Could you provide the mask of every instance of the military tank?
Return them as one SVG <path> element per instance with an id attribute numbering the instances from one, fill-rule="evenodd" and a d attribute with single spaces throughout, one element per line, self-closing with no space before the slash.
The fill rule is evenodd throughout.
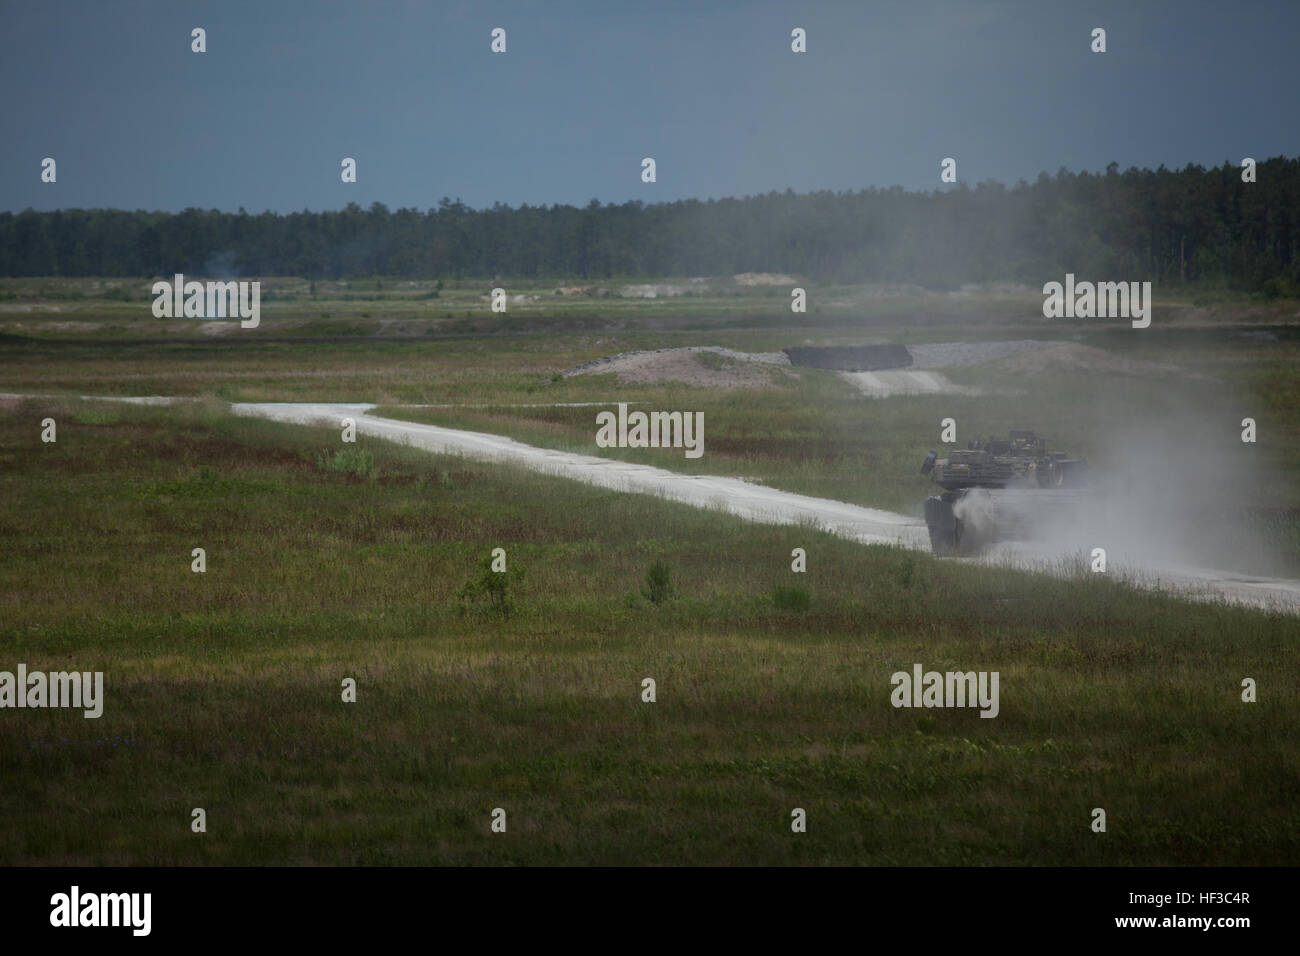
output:
<path id="1" fill-rule="evenodd" d="M 997 541 L 1011 538 L 1032 539 L 1045 525 L 1067 513 L 1086 477 L 1087 461 L 1049 450 L 1045 439 L 1028 430 L 1010 430 L 1008 438 L 994 437 L 970 440 L 966 449 L 952 451 L 947 458 L 939 459 L 936 451 L 928 452 L 920 471 L 945 490 L 925 502 L 925 518 L 934 554 L 948 556 L 980 553 Z"/>

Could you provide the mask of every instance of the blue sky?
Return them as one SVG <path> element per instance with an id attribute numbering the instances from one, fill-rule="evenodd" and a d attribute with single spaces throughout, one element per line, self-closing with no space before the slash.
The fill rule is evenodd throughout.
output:
<path id="1" fill-rule="evenodd" d="M 1033 179 L 1042 170 L 1219 163 L 1300 153 L 1294 98 L 1300 86 L 1300 3 L 1253 0 L 1224 4 L 1130 0 L 1101 3 L 864 0 L 844 3 L 686 2 L 314 2 L 221 0 L 214 2 L 0 2 L 0 80 L 5 104 L 0 142 L 0 209 L 89 207 L 274 211 L 337 209 L 349 202 L 428 208 L 447 195 L 474 206 L 667 200 L 747 195 L 781 189 L 937 188 L 941 158 L 955 157 L 961 181 Z M 58 161 L 58 183 L 40 183 L 40 161 L 49 155 Z M 190 53 L 190 29 L 207 29 L 207 53 Z M 807 29 L 808 53 L 790 52 L 790 30 Z M 340 182 L 340 160 L 357 159 L 358 183 Z M 1108 53 L 1090 53 L 1090 31 L 1106 28 Z M 640 160 L 655 157 L 659 181 L 641 183 Z M 490 31 L 507 29 L 507 53 L 490 53 Z"/>

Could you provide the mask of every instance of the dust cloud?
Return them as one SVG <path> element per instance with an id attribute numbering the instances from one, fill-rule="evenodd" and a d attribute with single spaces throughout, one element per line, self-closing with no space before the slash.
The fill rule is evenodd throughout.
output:
<path id="1" fill-rule="evenodd" d="M 1295 556 L 1282 553 L 1273 523 L 1282 512 L 1274 497 L 1286 485 L 1263 464 L 1258 445 L 1241 442 L 1241 417 L 1219 408 L 1176 406 L 1149 415 L 1129 407 L 1122 416 L 1098 415 L 1090 433 L 1089 467 L 1085 483 L 1077 490 L 1006 489 L 974 500 L 965 508 L 974 529 L 986 528 L 996 520 L 1000 536 L 1050 559 L 1090 558 L 1095 548 L 1105 548 L 1107 564 L 1133 568 L 1210 568 L 1283 577 L 1295 571 Z"/>

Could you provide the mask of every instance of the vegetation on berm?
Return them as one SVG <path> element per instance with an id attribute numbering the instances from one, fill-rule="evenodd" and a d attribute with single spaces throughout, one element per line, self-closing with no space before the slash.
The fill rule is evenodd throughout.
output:
<path id="1" fill-rule="evenodd" d="M 1259 162 L 1256 183 L 1244 183 L 1239 165 L 1120 170 L 1114 162 L 1102 174 L 1064 171 L 1009 188 L 993 181 L 927 193 L 896 188 L 798 194 L 789 191 L 736 199 L 643 203 L 494 207 L 475 210 L 446 198 L 429 211 L 349 204 L 343 211 L 251 214 L 188 209 L 179 213 L 107 210 L 0 213 L 0 276 L 295 275 L 316 278 L 367 276 L 527 279 L 573 277 L 720 275 L 752 271 L 789 272 L 831 281 L 908 282 L 939 289 L 980 282 L 1015 281 L 1039 284 L 1068 271 L 1088 277 L 1213 284 L 1269 295 L 1300 294 L 1300 160 L 1280 157 Z"/>

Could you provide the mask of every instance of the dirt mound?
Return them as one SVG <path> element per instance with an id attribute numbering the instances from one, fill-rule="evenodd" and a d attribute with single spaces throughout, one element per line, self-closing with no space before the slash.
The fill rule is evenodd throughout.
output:
<path id="1" fill-rule="evenodd" d="M 849 347 L 799 348 L 786 349 L 792 364 L 854 372 L 895 368 L 936 369 L 987 362 L 1026 351 L 1057 346 L 1058 342 L 1035 340 L 1014 340 L 985 342 L 961 342 L 909 345 L 876 345 Z"/>
<path id="2" fill-rule="evenodd" d="M 594 360 L 564 371 L 564 376 L 615 373 L 623 384 L 651 384 L 662 381 L 680 382 L 700 387 L 717 388 L 766 388 L 778 384 L 787 372 L 779 366 L 789 364 L 781 353 L 744 353 L 716 347 L 692 347 L 633 352 Z"/>
<path id="3" fill-rule="evenodd" d="M 784 274 L 756 273 L 751 273 L 734 274 L 733 278 L 737 285 L 749 287 L 756 286 L 770 286 L 793 285 L 797 282 L 795 278 Z"/>
<path id="4" fill-rule="evenodd" d="M 707 293 L 710 287 L 707 279 L 700 277 L 688 279 L 681 283 L 675 283 L 637 284 L 625 286 L 619 290 L 618 295 L 623 298 L 644 298 L 653 299 L 664 297 L 681 296 L 691 294 L 699 295 Z"/>
<path id="5" fill-rule="evenodd" d="M 937 370 L 984 363 L 1012 377 L 1019 375 L 1049 375 L 1063 372 L 1114 373 L 1141 376 L 1190 373 L 1171 364 L 1122 357 L 1095 347 L 1073 342 L 1015 340 L 1007 341 L 840 347 L 792 347 L 776 353 L 748 353 L 710 346 L 632 352 L 595 359 L 563 371 L 564 375 L 617 373 L 621 382 L 638 385 L 670 380 L 710 388 L 761 388 L 779 384 L 788 371 L 773 366 L 803 366 L 838 370 L 864 394 L 873 397 L 924 394 L 978 394 L 977 390 L 957 385 Z"/>

